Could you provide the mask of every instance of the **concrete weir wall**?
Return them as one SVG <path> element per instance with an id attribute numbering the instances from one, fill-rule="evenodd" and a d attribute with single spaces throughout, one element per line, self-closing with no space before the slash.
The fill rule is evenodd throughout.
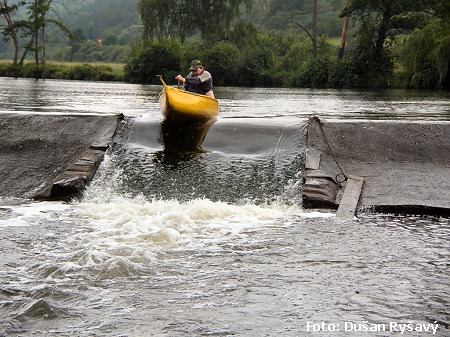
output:
<path id="1" fill-rule="evenodd" d="M 450 122 L 341 120 L 321 120 L 315 117 L 310 119 L 307 126 L 307 139 L 303 196 L 304 206 L 308 208 L 340 208 L 337 214 L 352 218 L 356 208 L 384 212 L 450 214 Z M 1 113 L 0 121 L 0 197 L 38 198 L 47 199 L 66 199 L 82 191 L 94 175 L 119 126 L 123 115 L 96 115 L 82 114 L 74 115 Z M 253 135 L 246 144 L 250 153 L 264 149 L 268 143 L 252 143 L 251 139 L 268 139 L 267 129 L 250 120 L 247 126 L 240 124 L 233 126 L 233 130 Z M 225 137 L 211 137 L 222 132 L 221 123 L 213 130 L 212 135 L 204 144 L 206 150 L 218 145 L 214 140 L 229 139 Z M 298 135 L 297 130 L 303 126 L 290 126 L 291 131 L 282 137 L 287 143 L 296 141 Z M 219 145 L 233 150 L 233 141 Z M 297 152 L 301 149 L 288 146 L 286 150 Z M 262 137 L 254 137 L 254 132 Z"/>
<path id="2" fill-rule="evenodd" d="M 84 114 L 74 115 L 40 114 L 2 113 L 0 117 L 0 174 L 2 178 L 0 182 L 0 197 L 64 199 L 82 190 L 93 176 L 118 127 L 122 115 L 94 115 Z"/>
<path id="3" fill-rule="evenodd" d="M 339 206 L 346 183 L 345 177 L 353 176 L 362 177 L 364 182 L 359 201 L 359 209 L 369 208 L 375 211 L 409 213 L 450 214 L 450 122 L 412 121 L 323 120 L 313 118 L 309 120 L 303 198 L 305 207 L 319 207 L 335 208 Z"/>

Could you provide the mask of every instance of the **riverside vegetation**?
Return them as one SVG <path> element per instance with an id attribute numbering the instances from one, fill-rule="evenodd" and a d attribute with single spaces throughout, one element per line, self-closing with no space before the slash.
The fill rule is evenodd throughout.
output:
<path id="1" fill-rule="evenodd" d="M 129 26 L 114 34 L 113 28 L 106 28 L 100 45 L 87 37 L 84 29 L 78 28 L 72 33 L 61 24 L 57 25 L 66 37 L 69 47 L 52 53 L 52 59 L 82 62 L 73 64 L 45 62 L 45 43 L 35 43 L 46 22 L 42 18 L 30 34 L 33 44 L 24 47 L 42 59 L 33 63 L 0 63 L 0 76 L 14 76 L 98 80 L 124 80 L 136 83 L 158 83 L 155 75 L 162 74 L 170 80 L 178 73 L 185 73 L 191 59 L 199 58 L 214 75 L 216 85 L 235 86 L 278 86 L 328 88 L 416 88 L 423 89 L 450 88 L 450 2 L 443 0 L 416 1 L 398 0 L 225 0 L 206 7 L 207 1 L 128 0 L 124 2 L 129 13 L 131 3 L 140 19 L 140 24 Z M 338 40 L 345 19 L 350 19 L 350 28 L 345 46 Z M 127 63 L 124 67 L 83 63 L 83 61 L 120 62 Z M 11 30 L 24 30 L 18 25 L 3 33 L 12 41 Z M 29 7 L 29 20 L 33 23 L 33 7 Z M 131 14 L 126 17 L 128 25 L 134 23 Z M 101 8 L 103 0 L 96 0 Z"/>

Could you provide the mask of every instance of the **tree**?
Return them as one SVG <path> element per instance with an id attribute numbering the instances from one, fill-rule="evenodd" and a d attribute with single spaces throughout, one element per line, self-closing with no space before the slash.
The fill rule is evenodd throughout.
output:
<path id="1" fill-rule="evenodd" d="M 25 45 L 25 49 L 20 61 L 22 65 L 28 52 L 30 51 L 34 52 L 34 56 L 36 65 L 40 65 L 39 56 L 42 51 L 42 63 L 45 63 L 46 57 L 46 29 L 47 25 L 52 24 L 56 26 L 67 35 L 71 37 L 74 36 L 68 28 L 59 20 L 47 17 L 54 4 L 53 0 L 29 0 L 27 4 L 27 12 L 28 16 L 27 20 L 23 21 L 22 24 L 26 36 L 30 37 L 30 41 Z M 42 42 L 39 42 L 40 37 Z"/>
<path id="2" fill-rule="evenodd" d="M 450 1 L 432 1 L 431 7 L 433 11 L 433 20 L 422 28 L 416 29 L 411 35 L 407 37 L 400 53 L 400 60 L 402 63 L 406 77 L 407 86 L 415 88 L 425 88 L 429 89 L 436 88 L 450 88 Z"/>
<path id="3" fill-rule="evenodd" d="M 140 0 L 138 5 L 140 14 L 144 28 L 144 40 L 158 39 L 160 41 L 171 37 L 171 35 L 178 33 L 183 36 L 183 33 L 181 29 L 181 22 L 183 22 L 183 13 L 181 12 L 180 1 L 174 0 Z"/>
<path id="4" fill-rule="evenodd" d="M 233 21 L 240 13 L 241 6 L 245 5 L 249 8 L 254 0 L 140 0 L 139 5 L 139 10 L 144 27 L 144 39 L 149 39 L 156 38 L 160 40 L 174 37 L 176 36 L 182 39 L 192 32 L 199 31 L 204 41 L 208 43 L 212 43 L 224 38 L 229 31 Z"/>
<path id="5" fill-rule="evenodd" d="M 312 44 L 312 50 L 313 58 L 315 59 L 317 58 L 317 54 L 318 30 L 317 23 L 318 25 L 318 0 L 313 0 L 312 24 L 311 33 L 309 32 L 305 26 L 297 22 L 293 22 L 296 26 L 300 27 L 308 36 L 311 40 Z"/>
<path id="6" fill-rule="evenodd" d="M 160 82 L 155 76 L 160 74 L 164 76 L 166 80 L 172 80 L 181 71 L 182 51 L 180 44 L 174 40 L 163 40 L 161 41 L 152 41 L 148 43 L 137 45 L 133 50 L 125 68 L 126 76 L 131 82 L 140 83 L 148 83 L 157 84 Z"/>
<path id="7" fill-rule="evenodd" d="M 20 1 L 13 4 L 9 4 L 7 0 L 0 0 L 0 14 L 4 19 L 6 23 L 5 27 L 3 29 L 3 34 L 5 39 L 10 38 L 12 42 L 14 51 L 13 64 L 16 65 L 18 61 L 19 51 L 19 41 L 18 32 L 20 27 L 17 21 L 13 17 L 13 13 L 17 11 L 20 6 L 24 5 L 24 1 Z"/>
<path id="8" fill-rule="evenodd" d="M 359 72 L 358 76 L 362 80 L 361 86 L 386 86 L 390 76 L 392 75 L 393 64 L 389 46 L 391 41 L 399 34 L 410 33 L 413 29 L 426 23 L 427 19 L 434 15 L 433 2 L 442 2 L 445 0 L 419 0 L 415 1 L 405 0 L 353 0 L 350 6 L 347 7 L 342 14 L 344 16 L 352 15 L 360 24 L 357 40 L 357 45 L 353 55 L 355 65 Z"/>
<path id="9" fill-rule="evenodd" d="M 339 60 L 343 59 L 345 50 L 346 43 L 346 39 L 348 31 L 350 16 L 348 13 L 344 18 L 344 21 L 340 39 L 340 45 L 338 54 L 338 58 Z M 352 7 L 351 6 L 352 0 L 347 0 L 347 3 L 346 8 Z"/>
<path id="10" fill-rule="evenodd" d="M 385 49 L 386 40 L 395 36 L 400 33 L 410 32 L 419 25 L 424 23 L 424 18 L 433 14 L 432 2 L 436 0 L 418 0 L 414 1 L 406 0 L 353 0 L 351 4 L 347 8 L 344 14 L 348 15 L 353 14 L 360 22 L 365 27 L 372 25 L 374 29 L 372 38 L 373 40 L 372 48 L 375 56 L 381 56 Z"/>

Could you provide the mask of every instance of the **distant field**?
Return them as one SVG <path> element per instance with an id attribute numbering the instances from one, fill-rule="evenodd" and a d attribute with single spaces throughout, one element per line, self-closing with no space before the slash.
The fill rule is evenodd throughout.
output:
<path id="1" fill-rule="evenodd" d="M 114 71 L 122 71 L 125 64 L 123 63 L 114 63 L 92 62 L 67 62 L 51 61 L 47 61 L 46 64 L 50 65 L 73 66 L 88 64 L 92 66 L 107 66 L 111 67 Z M 2 59 L 0 59 L 0 63 L 3 64 L 12 63 L 12 60 Z M 30 64 L 35 62 L 32 60 L 25 60 L 25 64 Z"/>
<path id="2" fill-rule="evenodd" d="M 47 61 L 45 65 L 37 68 L 32 60 L 27 60 L 22 68 L 16 69 L 12 67 L 12 60 L 0 59 L 0 76 L 19 77 L 27 77 L 63 79 L 76 80 L 89 80 L 112 81 L 123 81 L 125 77 L 124 68 L 125 64 L 119 63 L 85 62 L 69 62 Z"/>

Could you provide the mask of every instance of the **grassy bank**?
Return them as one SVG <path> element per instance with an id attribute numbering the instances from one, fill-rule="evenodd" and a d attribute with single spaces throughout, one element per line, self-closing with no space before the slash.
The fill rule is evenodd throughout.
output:
<path id="1" fill-rule="evenodd" d="M 125 79 L 124 64 L 112 63 L 90 63 L 68 62 L 48 62 L 44 65 L 37 66 L 31 62 L 27 62 L 22 66 L 13 66 L 11 60 L 0 60 L 0 76 L 7 77 L 39 78 L 56 79 L 79 80 L 106 81 L 122 81 Z"/>

